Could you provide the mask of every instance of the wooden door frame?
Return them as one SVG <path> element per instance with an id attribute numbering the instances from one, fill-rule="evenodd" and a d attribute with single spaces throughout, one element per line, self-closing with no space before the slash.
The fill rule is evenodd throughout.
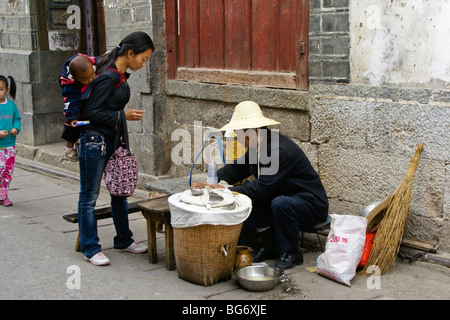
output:
<path id="1" fill-rule="evenodd" d="M 106 43 L 106 29 L 105 14 L 105 10 L 102 4 L 102 1 L 95 0 L 95 5 L 93 6 L 94 14 L 94 19 L 93 23 L 95 31 L 94 38 L 94 51 L 96 55 L 101 55 L 106 52 L 107 48 Z"/>
<path id="2" fill-rule="evenodd" d="M 36 11 L 37 35 L 38 43 L 36 49 L 40 51 L 49 51 L 48 33 L 47 22 L 47 16 L 46 1 L 38 0 L 34 0 Z"/>
<path id="3" fill-rule="evenodd" d="M 92 27 L 93 35 L 92 33 L 93 41 L 93 51 L 95 56 L 98 56 L 106 52 L 107 49 L 106 44 L 106 33 L 105 14 L 103 6 L 102 1 L 98 0 L 91 0 L 91 19 Z M 85 16 L 86 15 L 82 14 L 82 26 L 80 34 L 80 49 L 83 53 L 87 51 L 86 34 L 86 25 Z M 83 13 L 85 8 L 84 0 L 79 0 L 78 2 Z"/>

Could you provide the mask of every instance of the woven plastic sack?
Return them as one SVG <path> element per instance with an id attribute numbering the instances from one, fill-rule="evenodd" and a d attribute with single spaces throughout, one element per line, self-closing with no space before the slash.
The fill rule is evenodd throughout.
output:
<path id="1" fill-rule="evenodd" d="M 363 217 L 347 215 L 331 215 L 332 219 L 326 245 L 325 252 L 320 255 L 317 259 L 317 273 L 351 287 L 350 282 L 356 274 L 356 270 L 361 258 L 365 243 L 367 222 L 367 219 Z"/>

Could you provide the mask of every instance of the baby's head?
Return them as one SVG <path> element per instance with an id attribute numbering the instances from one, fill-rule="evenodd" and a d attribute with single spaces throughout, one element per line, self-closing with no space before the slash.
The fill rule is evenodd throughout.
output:
<path id="1" fill-rule="evenodd" d="M 94 80 L 95 76 L 95 71 L 91 60 L 87 56 L 83 55 L 79 55 L 72 60 L 69 65 L 69 71 L 73 78 L 73 79 L 77 81 L 83 85 L 88 85 Z"/>

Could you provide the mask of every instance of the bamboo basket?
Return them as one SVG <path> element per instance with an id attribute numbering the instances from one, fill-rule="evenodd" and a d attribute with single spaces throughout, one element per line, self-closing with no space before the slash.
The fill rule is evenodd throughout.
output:
<path id="1" fill-rule="evenodd" d="M 202 225 L 184 228 L 173 228 L 175 256 L 178 273 L 179 278 L 194 283 L 209 286 L 223 280 L 227 280 L 231 279 L 234 263 L 236 248 L 243 223 L 229 226 L 221 225 Z"/>

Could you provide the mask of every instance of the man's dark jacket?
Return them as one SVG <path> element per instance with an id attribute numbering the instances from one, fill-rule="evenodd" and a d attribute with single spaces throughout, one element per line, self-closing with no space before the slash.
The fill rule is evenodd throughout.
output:
<path id="1" fill-rule="evenodd" d="M 272 163 L 260 164 L 261 176 L 258 177 L 258 168 L 256 164 L 249 164 L 249 152 L 245 153 L 246 160 L 244 164 L 238 164 L 240 160 L 236 160 L 232 163 L 226 165 L 217 172 L 219 181 L 223 180 L 232 185 L 252 175 L 257 178 L 251 182 L 240 186 L 231 187 L 230 190 L 244 194 L 251 198 L 252 203 L 269 201 L 281 195 L 292 195 L 297 194 L 312 204 L 318 214 L 325 219 L 328 213 L 328 201 L 326 193 L 319 176 L 312 166 L 309 160 L 299 146 L 286 136 L 279 134 L 278 149 L 276 141 L 272 144 L 271 133 L 269 129 L 266 139 L 267 144 L 263 140 L 261 150 L 267 153 L 267 158 L 271 158 L 273 152 L 279 152 L 278 162 L 279 161 L 278 171 L 276 174 L 264 175 L 264 168 L 270 167 Z M 267 151 L 263 148 L 267 146 Z"/>

